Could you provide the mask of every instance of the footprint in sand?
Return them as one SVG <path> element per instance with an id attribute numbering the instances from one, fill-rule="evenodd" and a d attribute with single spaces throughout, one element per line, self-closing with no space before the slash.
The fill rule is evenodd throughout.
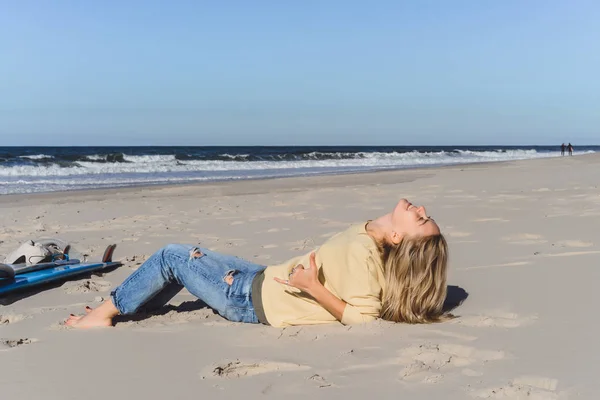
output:
<path id="1" fill-rule="evenodd" d="M 437 383 L 443 379 L 443 374 L 432 374 L 433 371 L 439 370 L 439 368 L 427 364 L 419 360 L 415 360 L 409 365 L 404 368 L 400 373 L 400 379 L 407 381 L 419 381 L 423 383 Z"/>
<path id="2" fill-rule="evenodd" d="M 451 321 L 451 323 L 473 327 L 491 327 L 514 328 L 530 324 L 537 320 L 537 316 L 522 317 L 517 314 L 513 313 L 498 311 L 493 311 L 483 315 L 462 316 Z"/>
<path id="3" fill-rule="evenodd" d="M 261 374 L 286 371 L 299 371 L 311 369 L 310 367 L 303 365 L 290 363 L 276 362 L 243 362 L 239 360 L 223 363 L 210 368 L 209 371 L 200 374 L 202 379 L 205 379 L 210 377 L 225 378 L 237 378 L 253 376 Z"/>
<path id="4" fill-rule="evenodd" d="M 0 314 L 0 325 L 5 325 L 10 324 L 21 321 L 30 317 L 27 316 L 22 314 Z"/>
<path id="5" fill-rule="evenodd" d="M 105 292 L 111 289 L 111 283 L 107 281 L 93 280 L 86 280 L 82 282 L 69 282 L 63 286 L 64 290 L 67 294 L 85 293 L 96 292 Z"/>
<path id="6" fill-rule="evenodd" d="M 453 344 L 433 344 L 429 343 L 421 345 L 409 347 L 401 350 L 401 354 L 400 361 L 407 364 L 405 368 L 400 372 L 400 379 L 407 381 L 427 383 L 437 383 L 444 379 L 444 372 L 451 370 L 455 368 L 460 368 L 472 365 L 481 365 L 488 361 L 504 359 L 505 355 L 503 351 L 481 350 L 468 346 Z M 478 373 L 478 371 L 472 370 L 468 370 L 472 373 Z"/>
<path id="7" fill-rule="evenodd" d="M 6 350 L 21 346 L 30 344 L 39 341 L 36 339 L 30 338 L 10 339 L 0 338 L 0 350 Z"/>
<path id="8" fill-rule="evenodd" d="M 513 380 L 504 386 L 484 389 L 472 393 L 474 397 L 486 399 L 523 399 L 525 398 L 533 400 L 557 400 L 566 398 L 566 393 L 556 391 L 558 385 L 558 381 L 552 378 L 529 376 L 523 376 Z"/>

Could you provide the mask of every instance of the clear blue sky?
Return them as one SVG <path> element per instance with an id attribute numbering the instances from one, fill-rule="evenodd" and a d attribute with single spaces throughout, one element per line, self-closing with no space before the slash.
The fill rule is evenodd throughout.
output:
<path id="1" fill-rule="evenodd" d="M 600 143 L 600 2 L 595 0 L 401 1 L 226 1 L 178 0 L 168 1 L 0 0 L 0 145 L 109 145 L 398 144 L 509 144 Z"/>

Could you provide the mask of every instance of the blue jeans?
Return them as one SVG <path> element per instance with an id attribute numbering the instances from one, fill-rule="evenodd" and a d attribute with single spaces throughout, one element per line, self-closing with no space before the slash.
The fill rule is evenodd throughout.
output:
<path id="1" fill-rule="evenodd" d="M 267 267 L 255 264 L 233 256 L 225 255 L 194 246 L 173 244 L 165 247 L 155 253 L 119 286 L 111 292 L 112 302 L 122 315 L 134 314 L 152 299 L 160 297 L 159 294 L 175 287 L 178 292 L 183 286 L 191 293 L 228 320 L 236 322 L 259 323 L 252 302 L 251 289 L 252 281 L 256 274 Z"/>

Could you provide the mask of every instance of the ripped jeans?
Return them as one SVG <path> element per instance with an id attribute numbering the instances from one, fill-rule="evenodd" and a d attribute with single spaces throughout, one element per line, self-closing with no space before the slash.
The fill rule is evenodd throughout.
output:
<path id="1" fill-rule="evenodd" d="M 178 292 L 183 286 L 191 293 L 228 320 L 236 322 L 259 323 L 252 302 L 251 287 L 254 276 L 267 267 L 249 262 L 234 256 L 220 254 L 206 249 L 193 246 L 172 244 L 165 247 L 155 253 L 119 286 L 111 292 L 111 300 L 122 315 L 133 314 L 153 299 L 160 298 L 161 292 L 172 291 L 173 287 Z M 166 304 L 168 299 L 160 304 L 155 304 L 154 307 Z"/>

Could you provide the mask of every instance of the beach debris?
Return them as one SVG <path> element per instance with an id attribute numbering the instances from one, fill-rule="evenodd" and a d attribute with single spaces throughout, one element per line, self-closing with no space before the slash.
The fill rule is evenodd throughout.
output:
<path id="1" fill-rule="evenodd" d="M 327 381 L 325 378 L 318 374 L 314 374 L 307 379 L 314 382 L 317 384 L 319 388 L 323 388 L 330 387 L 333 385 Z"/>
<path id="2" fill-rule="evenodd" d="M 37 341 L 37 339 L 24 338 L 16 339 L 8 339 L 0 338 L 0 346 L 8 348 L 12 348 L 33 343 Z"/>
<path id="3" fill-rule="evenodd" d="M 275 362 L 251 362 L 245 363 L 239 360 L 233 361 L 218 365 L 212 369 L 212 376 L 223 378 L 234 378 L 247 377 L 267 373 L 287 371 L 297 371 L 310 369 L 310 367 L 303 365 L 293 363 Z M 207 377 L 202 376 L 202 380 Z"/>

